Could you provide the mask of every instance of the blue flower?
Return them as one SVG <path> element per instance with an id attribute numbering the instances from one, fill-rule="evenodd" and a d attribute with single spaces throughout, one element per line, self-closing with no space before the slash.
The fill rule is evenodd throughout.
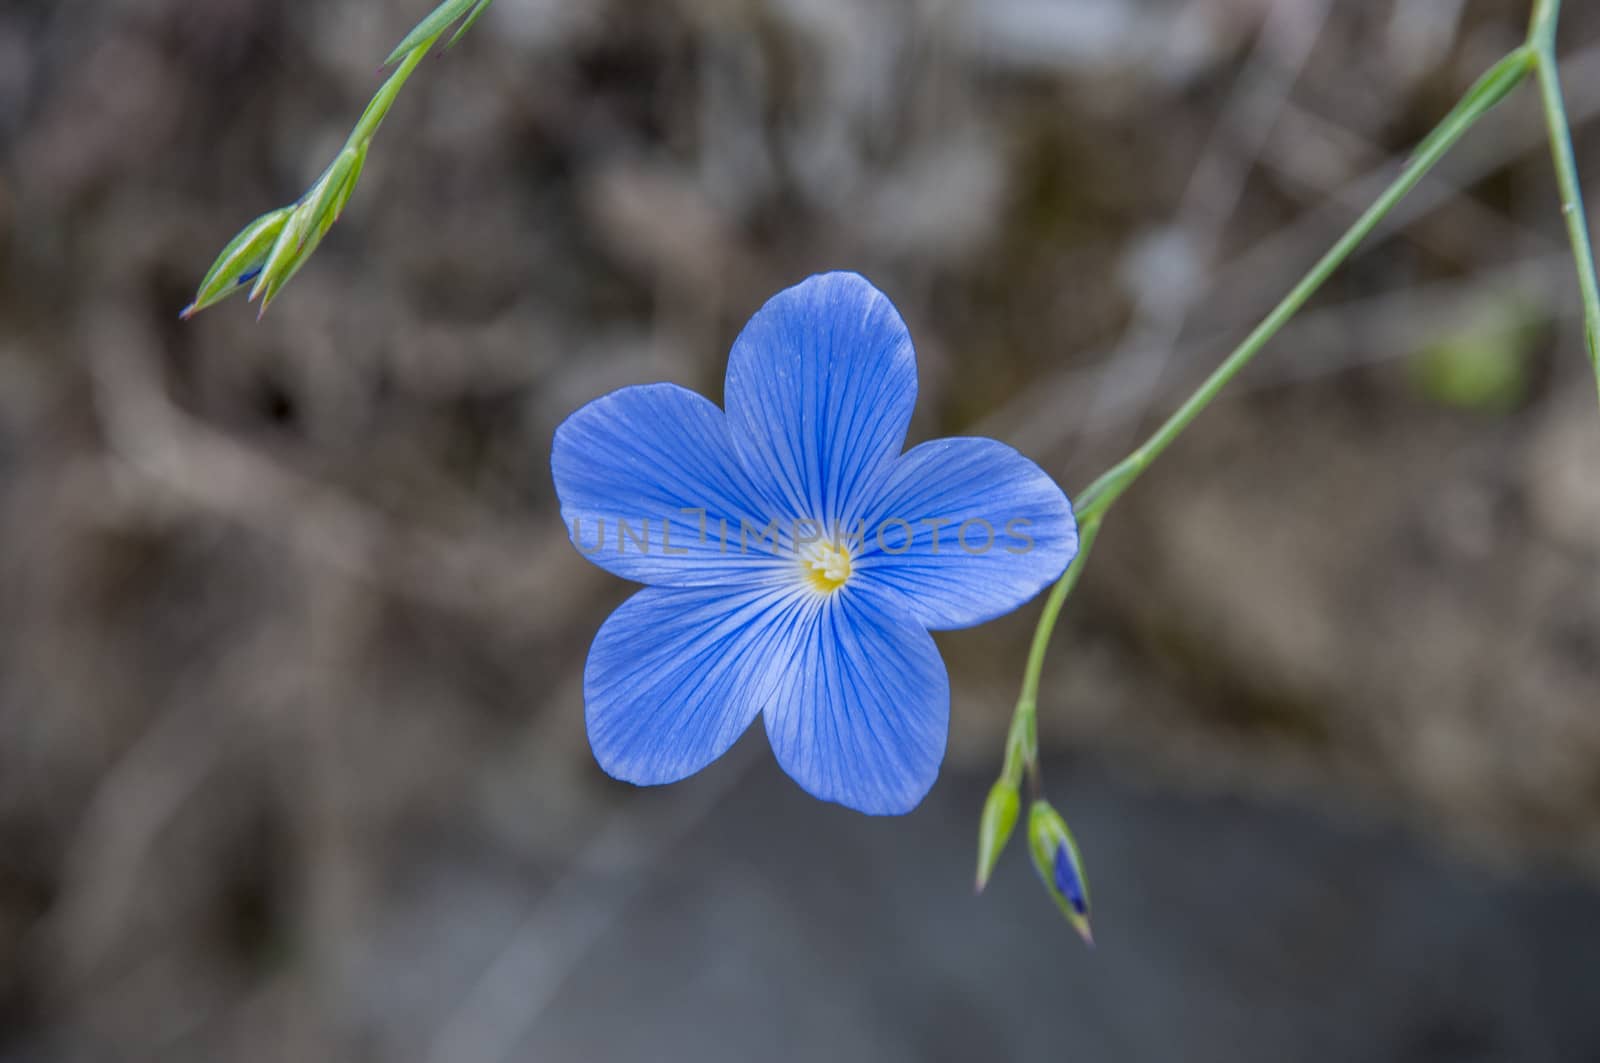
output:
<path id="1" fill-rule="evenodd" d="M 585 405 L 557 428 L 551 455 L 555 483 L 572 542 L 589 560 L 618 575 L 647 585 L 614 611 L 593 640 L 584 675 L 587 730 L 596 759 L 611 776 L 641 785 L 676 782 L 709 765 L 761 715 L 779 765 L 810 794 L 871 814 L 901 814 L 914 808 L 932 785 L 945 752 L 949 713 L 948 676 L 929 631 L 972 626 L 1014 610 L 1056 579 L 1077 552 L 1077 529 L 1069 501 L 1048 475 L 1008 446 L 983 438 L 943 438 L 902 451 L 917 392 L 915 355 L 907 329 L 891 302 L 858 274 L 829 272 L 777 294 L 747 323 L 731 350 L 722 408 L 684 388 L 664 383 L 624 388 Z"/>

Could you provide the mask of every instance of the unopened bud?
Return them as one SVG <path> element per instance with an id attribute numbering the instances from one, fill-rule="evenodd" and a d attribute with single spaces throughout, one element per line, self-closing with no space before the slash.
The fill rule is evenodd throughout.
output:
<path id="1" fill-rule="evenodd" d="M 182 313 L 181 317 L 188 318 L 242 290 L 258 277 L 271 250 L 277 242 L 294 208 L 286 207 L 271 211 L 255 219 L 236 235 L 222 251 L 200 284 L 194 300 Z"/>
<path id="2" fill-rule="evenodd" d="M 1046 888 L 1074 928 L 1089 946 L 1094 944 L 1089 922 L 1090 908 L 1089 888 L 1076 842 L 1062 817 L 1043 799 L 1033 802 L 1030 811 L 1028 830 L 1030 851 L 1035 868 Z"/>
<path id="3" fill-rule="evenodd" d="M 263 312 L 287 283 L 310 258 L 342 210 L 365 159 L 365 152 L 357 147 L 346 147 L 298 204 L 270 250 L 250 296 L 251 300 L 261 297 Z"/>
<path id="4" fill-rule="evenodd" d="M 985 802 L 981 816 L 976 881 L 976 891 L 982 892 L 991 874 L 1012 833 L 1020 813 L 1020 795 L 1017 785 L 1002 777 L 992 787 Z"/>

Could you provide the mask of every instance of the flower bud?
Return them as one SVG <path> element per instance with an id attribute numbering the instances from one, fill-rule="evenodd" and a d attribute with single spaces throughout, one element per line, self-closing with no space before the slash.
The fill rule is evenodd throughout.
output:
<path id="1" fill-rule="evenodd" d="M 262 312 L 312 255 L 344 206 L 358 173 L 357 167 L 364 164 L 365 152 L 358 147 L 346 147 L 317 182 L 292 209 L 292 214 L 268 253 L 250 296 L 251 300 L 262 297 Z"/>
<path id="2" fill-rule="evenodd" d="M 976 892 L 982 892 L 998 859 L 1009 840 L 1019 816 L 1020 808 L 1020 794 L 1016 784 L 1002 777 L 992 787 L 985 802 L 981 816 L 976 885 Z"/>
<path id="3" fill-rule="evenodd" d="M 236 235 L 222 251 L 200 284 L 193 302 L 180 315 L 186 319 L 240 291 L 257 277 L 270 252 L 282 233 L 294 208 L 286 207 L 271 211 L 255 219 Z"/>
<path id="4" fill-rule="evenodd" d="M 1074 928 L 1089 946 L 1094 946 L 1089 921 L 1089 889 L 1076 842 L 1062 817 L 1045 800 L 1033 801 L 1030 811 L 1028 830 L 1030 851 L 1035 868 L 1046 888 Z"/>

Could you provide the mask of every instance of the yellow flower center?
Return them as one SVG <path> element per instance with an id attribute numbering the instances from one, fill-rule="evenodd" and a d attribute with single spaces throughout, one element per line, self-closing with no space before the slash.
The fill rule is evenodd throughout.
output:
<path id="1" fill-rule="evenodd" d="M 848 580 L 852 571 L 851 556 L 847 549 L 831 543 L 816 543 L 809 547 L 803 564 L 812 587 L 820 593 L 830 593 L 836 590 Z"/>

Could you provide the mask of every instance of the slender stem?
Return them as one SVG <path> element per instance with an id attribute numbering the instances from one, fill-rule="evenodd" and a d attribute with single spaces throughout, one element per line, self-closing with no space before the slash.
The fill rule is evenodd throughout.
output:
<path id="1" fill-rule="evenodd" d="M 1533 66 L 1533 51 L 1524 46 L 1503 59 L 1429 135 L 1392 184 L 1210 376 L 1142 445 L 1085 489 L 1079 497 L 1076 508 L 1080 519 L 1086 522 L 1100 516 L 1177 437 L 1311 297 L 1356 248 L 1445 155 Z"/>
<path id="2" fill-rule="evenodd" d="M 437 7 L 408 33 L 383 65 L 395 67 L 364 110 L 341 151 L 296 203 L 259 217 L 224 247 L 203 279 L 194 299 L 179 315 L 186 319 L 206 308 L 247 290 L 252 301 L 260 296 L 262 312 L 306 262 L 347 205 L 364 168 L 370 144 L 405 84 L 430 52 L 454 28 L 450 44 L 471 28 L 490 6 L 493 0 L 441 0 Z"/>
<path id="3" fill-rule="evenodd" d="M 1042 670 L 1053 630 L 1064 604 L 1080 577 L 1099 531 L 1100 519 L 1094 516 L 1080 524 L 1078 552 L 1064 574 L 1052 588 L 1035 631 L 1025 667 L 1022 688 L 1014 712 L 1007 752 L 1008 767 L 1019 750 L 1028 773 L 1031 793 L 1035 799 L 1040 795 L 1040 788 L 1037 752 L 1037 702 Z"/>
<path id="4" fill-rule="evenodd" d="M 438 33 L 426 39 L 409 52 L 375 95 L 347 139 L 346 146 L 357 146 L 372 139 L 405 83 L 444 33 L 442 28 Z"/>
<path id="5" fill-rule="evenodd" d="M 1600 290 L 1596 281 L 1596 270 L 1577 171 L 1570 129 L 1564 104 L 1555 49 L 1555 35 L 1561 0 L 1539 0 L 1535 7 L 1527 44 L 1534 54 L 1538 86 L 1542 97 L 1564 217 L 1576 267 L 1584 311 L 1586 348 L 1600 389 Z"/>
<path id="6" fill-rule="evenodd" d="M 1015 779 L 1018 758 L 1024 762 L 1033 794 L 1039 794 L 1040 782 L 1037 753 L 1037 703 L 1042 670 L 1053 631 L 1065 602 L 1081 576 L 1106 511 L 1156 457 L 1160 455 L 1308 300 L 1384 218 L 1488 111 L 1520 83 L 1536 64 L 1534 45 L 1530 43 L 1507 55 L 1479 80 L 1419 147 L 1391 185 L 1207 379 L 1142 445 L 1079 494 L 1076 510 L 1080 524 L 1079 553 L 1048 595 L 1033 637 L 1007 741 L 1005 771 Z M 1556 0 L 1540 0 L 1553 23 Z"/>
<path id="7" fill-rule="evenodd" d="M 1528 43 L 1536 48 L 1540 47 L 1542 42 L 1553 44 L 1555 29 L 1559 16 L 1561 0 L 1534 0 L 1528 39 Z"/>

